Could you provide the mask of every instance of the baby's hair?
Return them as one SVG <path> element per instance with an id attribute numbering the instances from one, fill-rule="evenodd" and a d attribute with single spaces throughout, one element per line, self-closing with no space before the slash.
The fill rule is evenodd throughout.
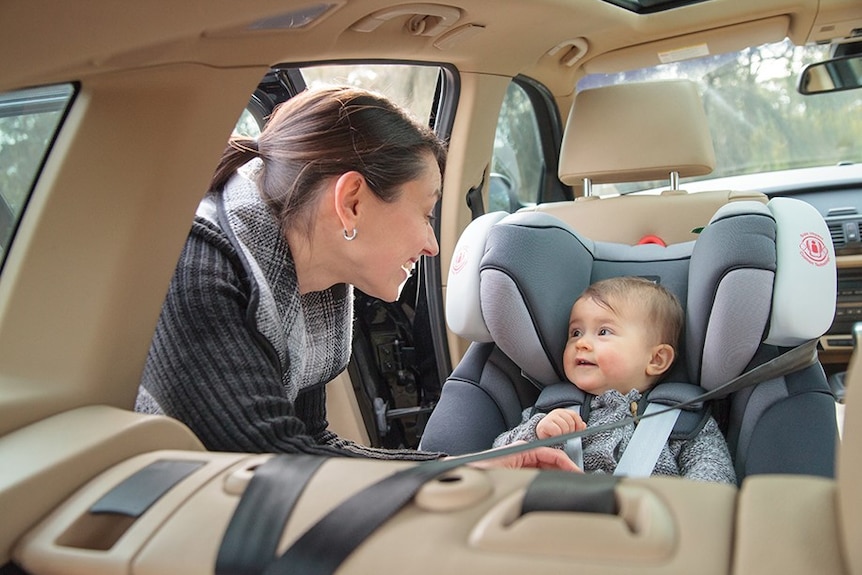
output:
<path id="1" fill-rule="evenodd" d="M 684 312 L 676 295 L 663 286 L 645 278 L 633 276 L 621 276 L 598 281 L 590 285 L 580 297 L 593 299 L 596 303 L 616 313 L 620 313 L 620 307 L 630 310 L 640 308 L 645 311 L 649 329 L 655 338 L 655 343 L 667 343 L 677 350 L 684 320 Z"/>

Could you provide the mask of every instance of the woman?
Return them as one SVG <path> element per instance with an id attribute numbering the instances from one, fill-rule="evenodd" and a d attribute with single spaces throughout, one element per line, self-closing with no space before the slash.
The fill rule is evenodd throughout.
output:
<path id="1" fill-rule="evenodd" d="M 325 416 L 325 384 L 347 366 L 351 347 L 353 286 L 374 297 L 394 302 L 400 285 L 421 256 L 436 256 L 439 248 L 432 227 L 433 211 L 441 192 L 446 147 L 434 133 L 381 96 L 357 88 L 333 87 L 305 91 L 277 108 L 257 140 L 242 138 L 230 141 L 197 214 L 169 288 L 145 366 L 136 410 L 170 415 L 188 424 L 209 450 L 302 453 L 422 460 L 441 457 L 439 453 L 368 448 L 343 439 L 328 431 Z M 540 449 L 509 457 L 499 465 L 571 467 L 555 454 Z"/>

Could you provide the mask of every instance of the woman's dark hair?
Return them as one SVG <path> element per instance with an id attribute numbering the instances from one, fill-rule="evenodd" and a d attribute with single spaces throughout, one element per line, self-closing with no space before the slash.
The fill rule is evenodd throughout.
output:
<path id="1" fill-rule="evenodd" d="M 402 185 L 423 176 L 427 153 L 436 159 L 442 178 L 446 157 L 445 145 L 430 128 L 416 121 L 404 110 L 383 96 L 355 87 L 327 87 L 306 90 L 277 107 L 258 138 L 233 138 L 224 153 L 210 186 L 212 191 L 221 190 L 238 168 L 255 157 L 262 158 L 263 166 L 257 183 L 263 199 L 283 225 L 289 219 L 310 232 L 313 215 L 310 211 L 326 179 L 355 170 L 363 175 L 372 191 L 383 201 L 391 202 L 398 198 Z"/>

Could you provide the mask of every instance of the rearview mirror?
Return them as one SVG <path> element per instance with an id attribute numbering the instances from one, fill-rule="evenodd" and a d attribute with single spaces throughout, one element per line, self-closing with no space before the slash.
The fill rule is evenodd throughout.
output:
<path id="1" fill-rule="evenodd" d="M 800 94 L 807 95 L 847 90 L 862 87 L 862 55 L 852 55 L 826 60 L 808 65 L 802 71 L 797 88 Z"/>

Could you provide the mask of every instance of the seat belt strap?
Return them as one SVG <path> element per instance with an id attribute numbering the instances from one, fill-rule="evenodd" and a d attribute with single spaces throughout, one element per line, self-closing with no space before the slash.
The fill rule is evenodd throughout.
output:
<path id="1" fill-rule="evenodd" d="M 471 219 L 474 220 L 485 213 L 484 205 L 482 196 L 482 192 L 488 169 L 487 165 L 486 168 L 482 175 L 482 179 L 478 185 L 469 189 L 466 195 L 466 203 L 471 211 Z"/>
<path id="2" fill-rule="evenodd" d="M 243 493 L 225 532 L 218 552 L 215 569 L 215 575 L 259 575 L 275 557 L 278 544 L 287 521 L 296 503 L 309 480 L 327 458 L 308 454 L 289 455 L 275 455 L 258 467 Z"/>
<path id="3" fill-rule="evenodd" d="M 681 412 L 679 408 L 669 407 L 654 403 L 650 403 L 637 423 L 635 431 L 614 472 L 615 476 L 646 477 L 651 475 L 662 449 L 666 443 Z M 702 402 L 722 398 L 736 391 L 776 377 L 797 371 L 817 362 L 817 340 L 810 340 L 744 373 L 713 390 L 697 397 L 695 401 Z"/>
<path id="4" fill-rule="evenodd" d="M 770 379 L 795 372 L 814 364 L 818 361 L 817 345 L 820 339 L 814 339 L 801 344 L 770 360 L 761 364 L 714 389 L 696 398 L 697 402 L 723 398 L 739 390 Z"/>
<path id="5" fill-rule="evenodd" d="M 646 408 L 642 417 L 637 423 L 633 434 L 614 472 L 614 476 L 637 477 L 647 477 L 651 475 L 659 456 L 669 437 L 680 414 L 680 409 L 667 410 L 665 406 L 655 403 L 649 403 Z"/>
<path id="6" fill-rule="evenodd" d="M 651 475 L 662 449 L 666 443 L 680 414 L 680 409 L 650 402 L 637 424 L 635 431 L 614 472 L 615 476 L 644 477 Z M 817 361 L 817 340 L 810 340 L 744 373 L 713 390 L 697 397 L 695 401 L 702 402 L 725 397 L 734 392 L 749 386 L 808 367 Z"/>
<path id="7" fill-rule="evenodd" d="M 302 535 L 280 556 L 269 564 L 263 575 L 282 575 L 288 573 L 300 573 L 304 575 L 331 575 L 348 556 L 372 533 L 412 499 L 416 492 L 428 481 L 448 470 L 458 467 L 471 458 L 454 458 L 426 462 L 395 473 L 369 486 L 350 497 L 322 518 Z"/>

